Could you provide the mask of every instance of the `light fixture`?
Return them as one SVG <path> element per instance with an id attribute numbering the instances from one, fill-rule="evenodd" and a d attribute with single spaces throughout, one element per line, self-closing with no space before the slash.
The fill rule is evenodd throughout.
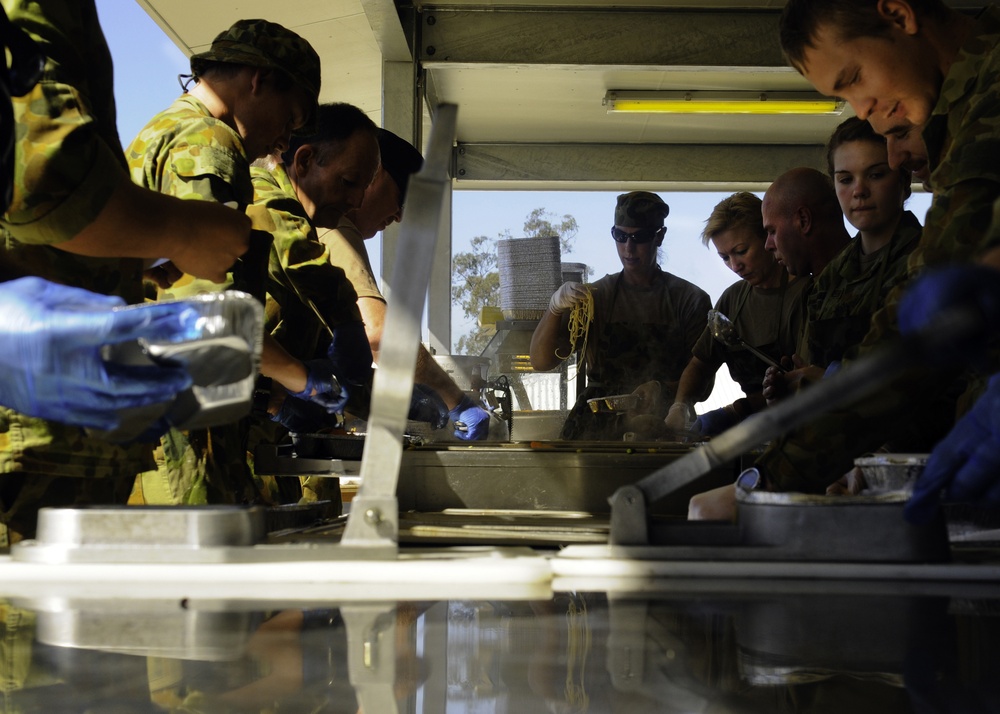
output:
<path id="1" fill-rule="evenodd" d="M 748 114 L 771 115 L 789 114 L 800 115 L 840 115 L 845 107 L 845 101 L 825 97 L 815 92 L 695 91 L 627 91 L 611 90 L 606 93 L 603 102 L 608 112 L 647 113 L 718 114 Z"/>

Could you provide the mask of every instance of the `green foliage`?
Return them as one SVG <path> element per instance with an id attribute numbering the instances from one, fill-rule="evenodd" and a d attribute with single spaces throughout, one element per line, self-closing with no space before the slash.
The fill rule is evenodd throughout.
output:
<path id="1" fill-rule="evenodd" d="M 470 251 L 454 254 L 452 266 L 452 300 L 460 305 L 466 318 L 477 319 L 483 308 L 489 306 L 500 307 L 500 284 L 496 240 L 484 236 L 472 238 Z M 564 215 L 559 223 L 551 222 L 558 217 L 542 208 L 535 208 L 528 216 L 523 225 L 523 237 L 529 238 L 559 235 L 561 252 L 564 256 L 572 252 L 572 243 L 578 232 L 577 220 L 571 215 Z M 492 337 L 490 330 L 476 326 L 472 331 L 460 337 L 455 348 L 455 354 L 479 355 Z M 509 229 L 499 234 L 498 239 L 514 238 Z"/>

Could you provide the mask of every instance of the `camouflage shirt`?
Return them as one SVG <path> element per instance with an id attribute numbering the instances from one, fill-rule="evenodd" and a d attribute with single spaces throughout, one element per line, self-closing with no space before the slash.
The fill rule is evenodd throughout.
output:
<path id="1" fill-rule="evenodd" d="M 939 98 L 923 134 L 928 151 L 934 197 L 927 214 L 921 239 L 907 261 L 909 279 L 926 266 L 972 260 L 988 243 L 993 206 L 1000 194 L 1000 37 L 1000 11 L 988 7 L 977 20 L 975 33 L 966 41 L 943 82 Z M 934 423 L 963 387 L 953 376 L 920 372 L 893 381 L 857 404 L 830 412 L 779 439 L 756 461 L 771 486 L 783 490 L 821 491 L 851 468 L 852 459 L 894 438 L 907 423 L 927 422 L 925 451 L 946 433 L 955 411 L 942 425 Z M 874 316 L 858 357 L 898 336 L 896 313 L 902 287 L 895 288 Z"/>
<path id="2" fill-rule="evenodd" d="M 158 192 L 184 199 L 212 201 L 229 204 L 241 211 L 253 201 L 253 191 L 249 175 L 250 165 L 241 136 L 223 121 L 215 118 L 197 98 L 184 93 L 167 109 L 153 117 L 133 140 L 126 150 L 129 171 L 133 182 Z M 233 284 L 232 274 L 226 283 L 219 284 L 185 275 L 168 290 L 160 293 L 162 297 L 180 298 L 203 292 L 216 292 L 231 287 L 242 287 Z"/>
<path id="3" fill-rule="evenodd" d="M 795 352 L 801 332 L 805 310 L 805 295 L 812 284 L 811 277 L 799 277 L 791 280 L 780 288 L 756 288 L 741 280 L 726 288 L 716 304 L 716 309 L 731 319 L 738 333 L 744 341 L 778 360 Z M 693 349 L 693 354 L 714 372 L 725 362 L 732 377 L 747 395 L 761 392 L 763 377 L 768 365 L 744 348 L 727 346 L 714 338 L 707 326 Z"/>
<path id="4" fill-rule="evenodd" d="M 255 166 L 251 171 L 255 201 L 247 210 L 256 229 L 268 231 L 274 238 L 269 262 L 267 290 L 267 312 L 268 327 L 279 341 L 292 355 L 302 359 L 313 357 L 320 342 L 324 350 L 329 339 L 319 317 L 331 328 L 346 322 L 360 322 L 361 318 L 354 289 L 343 270 L 331 264 L 329 253 L 321 242 L 299 199 L 283 165 L 279 164 L 271 171 Z"/>
<path id="5" fill-rule="evenodd" d="M 807 319 L 802 348 L 797 352 L 806 362 L 824 367 L 851 354 L 850 350 L 860 344 L 869 330 L 872 314 L 881 307 L 894 288 L 907 282 L 907 259 L 918 244 L 921 234 L 921 224 L 911 212 L 905 210 L 889 244 L 868 256 L 862 254 L 860 234 L 831 261 L 815 279 L 814 287 L 807 299 Z"/>
<path id="6" fill-rule="evenodd" d="M 71 254 L 54 247 L 76 235 L 96 218 L 121 180 L 127 178 L 120 142 L 117 136 L 111 60 L 92 0 L 66 0 L 43 3 L 21 0 L 3 0 L 3 5 L 10 19 L 37 40 L 48 57 L 42 79 L 26 97 L 12 99 L 17 130 L 13 204 L 3 218 L 2 266 L 4 280 L 31 275 L 105 294 L 116 294 L 133 303 L 141 300 L 141 261 L 134 259 L 94 259 Z M 82 429 L 21 415 L 9 409 L 0 409 L 0 474 L 18 473 L 47 478 L 130 477 L 150 464 L 148 445 L 117 446 L 91 437 Z M 39 485 L 37 496 L 41 503 L 55 495 Z"/>
<path id="7" fill-rule="evenodd" d="M 186 94 L 179 97 L 169 108 L 153 117 L 130 144 L 125 154 L 133 182 L 158 192 L 184 199 L 230 203 L 241 210 L 251 203 L 253 195 L 249 163 L 241 137 L 234 129 L 212 115 L 201 101 Z M 243 503 L 254 501 L 258 493 L 247 463 L 246 447 L 249 421 L 245 418 L 236 423 L 185 432 L 172 429 L 163 437 L 155 455 L 157 471 L 142 474 L 139 483 L 146 503 L 162 504 Z M 203 292 L 217 292 L 228 288 L 245 289 L 231 274 L 227 282 L 219 284 L 185 275 L 168 290 L 159 292 L 162 297 L 184 297 Z"/>

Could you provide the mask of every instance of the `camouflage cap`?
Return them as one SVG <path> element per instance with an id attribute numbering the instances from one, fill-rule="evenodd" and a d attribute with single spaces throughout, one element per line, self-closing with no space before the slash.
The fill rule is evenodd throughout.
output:
<path id="1" fill-rule="evenodd" d="M 615 211 L 615 225 L 626 228 L 658 228 L 664 226 L 664 220 L 669 213 L 669 207 L 657 194 L 644 191 L 636 191 L 619 195 Z"/>
<path id="2" fill-rule="evenodd" d="M 381 156 L 382 167 L 391 177 L 398 188 L 400 193 L 400 205 L 404 203 L 409 175 L 419 172 L 423 163 L 423 158 L 418 150 L 412 144 L 391 132 L 380 128 L 378 132 L 378 140 Z"/>
<path id="3" fill-rule="evenodd" d="M 279 70 L 290 76 L 294 82 L 307 91 L 314 102 L 318 101 L 321 80 L 320 73 L 320 58 L 310 44 L 298 35 L 282 26 L 262 19 L 238 20 L 227 30 L 216 36 L 209 49 L 191 56 L 191 70 L 196 75 L 200 74 L 205 62 L 212 61 Z"/>

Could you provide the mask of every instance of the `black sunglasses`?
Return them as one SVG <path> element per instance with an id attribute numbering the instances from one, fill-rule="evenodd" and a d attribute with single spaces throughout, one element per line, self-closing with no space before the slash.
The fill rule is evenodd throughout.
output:
<path id="1" fill-rule="evenodd" d="M 651 228 L 639 230 L 633 233 L 628 233 L 614 225 L 611 229 L 611 236 L 616 242 L 624 244 L 630 239 L 637 244 L 644 244 L 652 241 L 656 238 L 658 233 L 664 228 Z"/>

